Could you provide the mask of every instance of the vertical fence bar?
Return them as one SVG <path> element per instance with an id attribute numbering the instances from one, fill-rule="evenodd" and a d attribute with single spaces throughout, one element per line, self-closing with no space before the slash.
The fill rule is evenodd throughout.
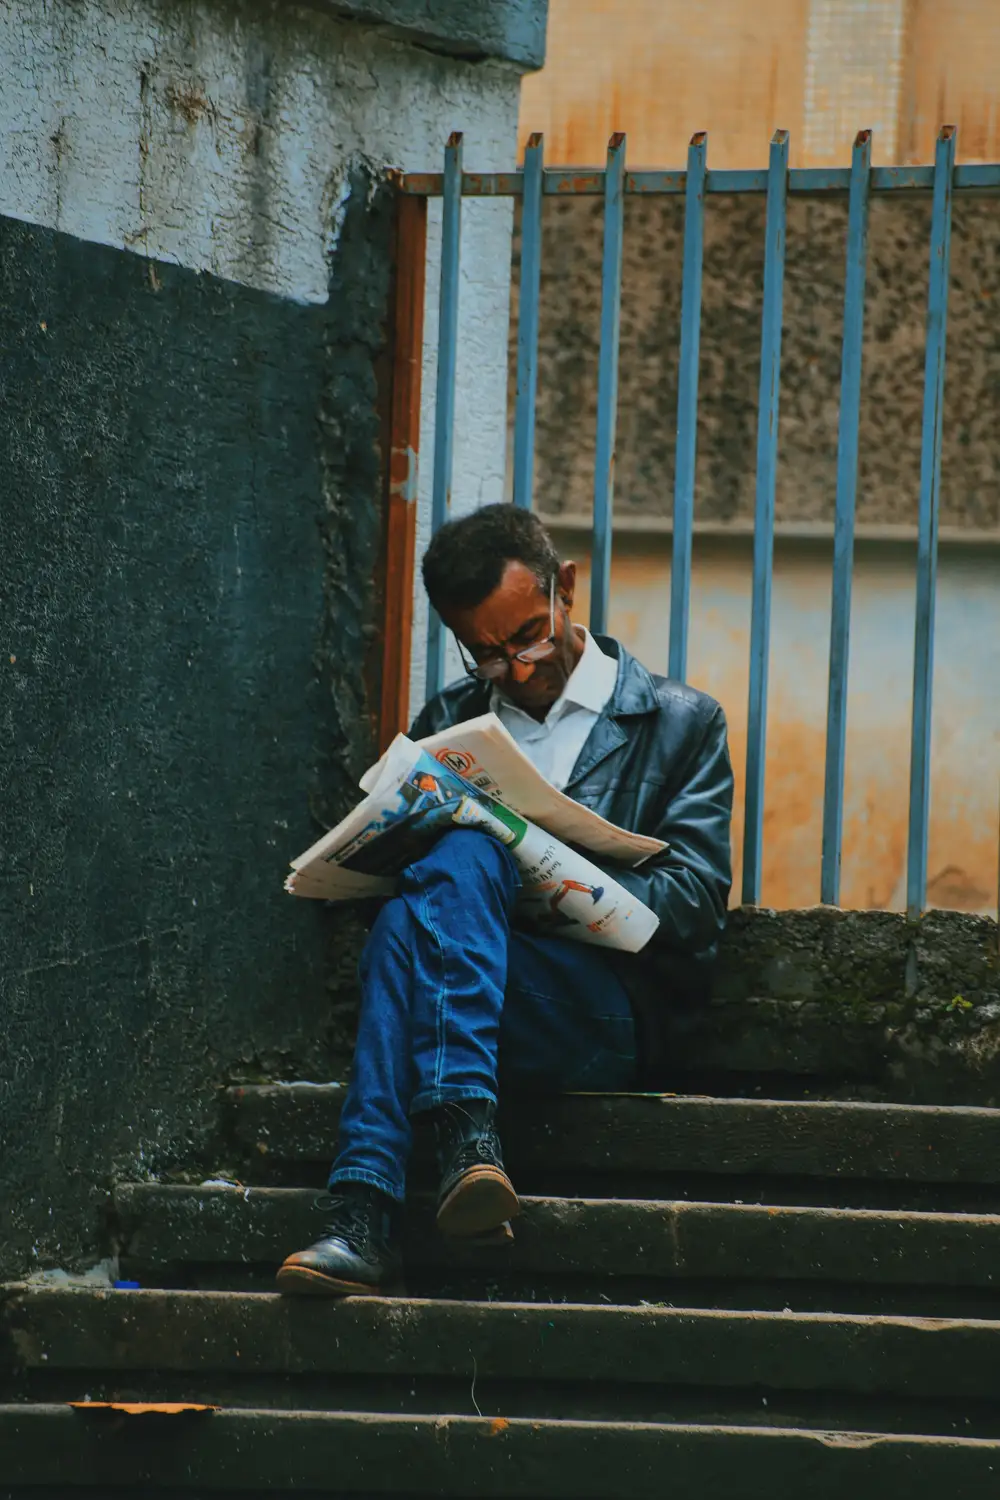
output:
<path id="1" fill-rule="evenodd" d="M 397 203 L 392 365 L 389 426 L 384 585 L 384 616 L 379 725 L 380 750 L 385 748 L 397 732 L 405 732 L 408 722 L 419 451 L 426 252 L 427 198 L 400 194 Z"/>
<path id="2" fill-rule="evenodd" d="M 912 918 L 921 914 L 926 903 L 931 736 L 931 715 L 940 477 L 953 183 L 956 148 L 956 127 L 944 126 L 938 137 L 935 151 L 922 432 L 914 664 L 907 869 L 907 914 Z"/>
<path id="3" fill-rule="evenodd" d="M 839 899 L 842 846 L 847 691 L 854 534 L 858 469 L 858 449 L 871 167 L 871 130 L 860 131 L 853 146 L 850 182 L 839 425 L 825 775 L 821 872 L 821 902 L 835 906 Z"/>
<path id="4" fill-rule="evenodd" d="M 669 677 L 685 681 L 687 668 L 687 647 L 690 599 L 697 428 L 704 223 L 704 200 L 707 145 L 707 135 L 700 131 L 693 136 L 689 145 L 685 191 L 685 216 L 673 522 L 669 651 Z"/>
<path id="5" fill-rule="evenodd" d="M 513 473 L 513 501 L 516 506 L 531 510 L 532 503 L 540 294 L 543 186 L 543 136 L 537 133 L 530 135 L 525 152 L 521 228 L 521 258 L 519 292 L 517 370 Z"/>
<path id="6" fill-rule="evenodd" d="M 431 534 L 435 534 L 446 519 L 449 511 L 453 461 L 455 393 L 457 359 L 462 177 L 462 133 L 453 131 L 446 145 L 444 164 L 437 378 L 435 413 L 435 436 L 431 520 Z M 429 607 L 426 688 L 428 699 L 440 691 L 444 683 L 445 633 L 441 620 L 434 609 Z"/>
<path id="7" fill-rule="evenodd" d="M 625 134 L 615 133 L 610 140 L 605 174 L 601 325 L 597 404 L 597 429 L 594 482 L 593 547 L 591 582 L 590 629 L 597 633 L 607 629 L 609 607 L 617 405 L 624 200 Z"/>
<path id="8" fill-rule="evenodd" d="M 761 362 L 759 393 L 747 745 L 742 892 L 743 904 L 759 904 L 761 887 L 766 725 L 776 469 L 777 452 L 788 170 L 788 131 L 776 130 L 771 143 L 767 184 Z"/>

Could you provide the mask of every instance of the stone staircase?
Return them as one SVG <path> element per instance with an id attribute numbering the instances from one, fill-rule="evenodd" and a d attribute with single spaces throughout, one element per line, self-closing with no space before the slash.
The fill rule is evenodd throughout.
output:
<path id="1" fill-rule="evenodd" d="M 283 1300 L 270 1293 L 277 1262 L 315 1236 L 342 1090 L 298 1083 L 229 1089 L 219 1177 L 206 1183 L 122 1183 L 108 1213 L 109 1247 L 141 1290 L 8 1285 L 0 1310 L 0 1500 L 93 1496 L 260 1496 L 297 1490 L 333 1496 L 569 1497 L 775 1500 L 776 1496 L 985 1500 L 1000 1494 L 1000 1109 L 849 1102 L 633 1095 L 507 1101 L 505 1153 L 525 1206 L 509 1248 L 449 1245 L 435 1235 L 422 1145 L 407 1228 L 407 1296 L 394 1299 Z M 138 1414 L 68 1402 L 201 1404 L 212 1409 Z"/>

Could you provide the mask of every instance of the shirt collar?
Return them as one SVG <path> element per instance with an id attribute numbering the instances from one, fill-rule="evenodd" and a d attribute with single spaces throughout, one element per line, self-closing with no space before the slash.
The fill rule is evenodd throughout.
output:
<path id="1" fill-rule="evenodd" d="M 599 715 L 611 699 L 616 685 L 619 663 L 603 651 L 586 627 L 577 626 L 584 639 L 584 649 L 561 694 L 549 710 L 545 722 L 554 722 L 572 706 L 582 708 Z M 490 707 L 495 713 L 501 705 L 507 711 L 517 707 L 494 687 L 491 697 Z"/>
<path id="2" fill-rule="evenodd" d="M 605 708 L 613 693 L 617 678 L 617 661 L 602 651 L 596 640 L 585 627 L 579 626 L 584 639 L 584 650 L 574 670 L 567 681 L 560 699 L 598 714 Z"/>

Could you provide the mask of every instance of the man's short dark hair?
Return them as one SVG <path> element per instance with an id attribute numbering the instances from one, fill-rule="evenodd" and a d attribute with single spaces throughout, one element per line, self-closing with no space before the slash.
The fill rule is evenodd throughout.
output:
<path id="1" fill-rule="evenodd" d="M 423 580 L 430 602 L 439 611 L 475 608 L 496 589 L 509 562 L 521 562 L 535 574 L 541 590 L 547 594 L 561 563 L 547 530 L 532 512 L 507 504 L 492 504 L 444 525 L 433 538 L 422 561 Z"/>

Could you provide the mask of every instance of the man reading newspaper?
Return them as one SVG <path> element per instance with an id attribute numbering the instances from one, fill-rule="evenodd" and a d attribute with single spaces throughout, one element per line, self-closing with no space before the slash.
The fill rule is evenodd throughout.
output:
<path id="1" fill-rule="evenodd" d="M 731 884 L 729 836 L 733 787 L 723 711 L 711 698 L 683 684 L 652 675 L 617 642 L 572 622 L 576 565 L 561 561 L 537 516 L 511 506 L 494 504 L 441 528 L 426 552 L 422 577 L 431 603 L 458 641 L 466 674 L 426 704 L 410 732 L 418 740 L 493 710 L 538 771 L 572 799 L 625 829 L 663 841 L 666 848 L 637 867 L 608 874 L 656 915 L 656 931 L 637 954 L 595 946 L 518 923 L 519 868 L 506 843 L 481 827 L 450 827 L 401 872 L 372 929 L 361 963 L 362 998 L 352 1077 L 341 1116 L 327 1223 L 318 1242 L 289 1256 L 277 1274 L 282 1292 L 337 1295 L 385 1292 L 398 1275 L 397 1225 L 415 1119 L 426 1115 L 434 1131 L 439 1179 L 437 1225 L 443 1234 L 472 1237 L 508 1234 L 519 1200 L 504 1168 L 496 1126 L 498 1087 L 550 1091 L 623 1090 L 654 1080 L 665 1056 L 671 1011 L 705 999 Z"/>

